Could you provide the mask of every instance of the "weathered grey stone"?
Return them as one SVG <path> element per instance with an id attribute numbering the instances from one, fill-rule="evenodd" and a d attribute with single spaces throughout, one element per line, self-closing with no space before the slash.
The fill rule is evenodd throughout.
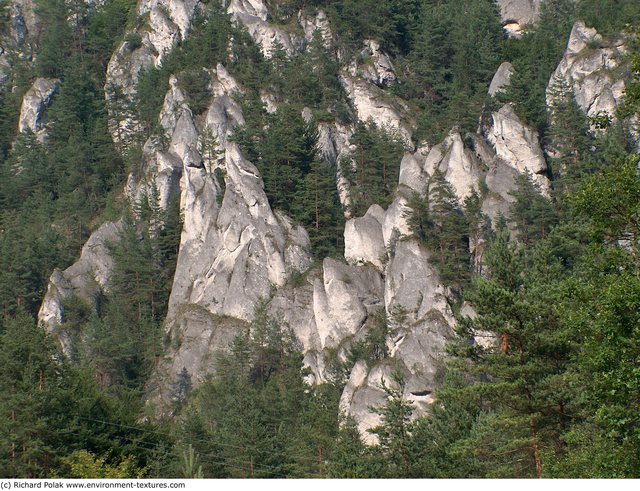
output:
<path id="1" fill-rule="evenodd" d="M 414 124 L 409 115 L 408 107 L 399 99 L 389 95 L 375 85 L 363 79 L 354 77 L 343 71 L 341 78 L 342 84 L 355 107 L 358 114 L 358 119 L 364 122 L 371 120 L 381 127 L 396 131 L 408 146 L 413 147 L 411 136 Z"/>
<path id="2" fill-rule="evenodd" d="M 503 62 L 499 67 L 494 76 L 490 84 L 489 88 L 488 93 L 491 97 L 495 97 L 497 93 L 503 92 L 510 83 L 510 79 L 513 73 L 513 65 L 508 62 Z"/>
<path id="3" fill-rule="evenodd" d="M 444 155 L 438 164 L 437 168 L 452 186 L 456 193 L 461 204 L 471 194 L 473 190 L 477 190 L 479 181 L 482 173 L 472 151 L 465 148 L 460 134 L 456 132 L 452 132 L 445 140 L 443 144 Z M 427 159 L 430 163 L 431 152 Z"/>
<path id="4" fill-rule="evenodd" d="M 219 368 L 218 357 L 227 350 L 237 335 L 248 329 L 248 325 L 241 320 L 213 315 L 205 309 L 194 305 L 185 305 L 180 310 L 168 333 L 169 345 L 167 354 L 159 363 L 147 387 L 148 396 L 148 405 L 156 415 L 170 415 L 173 409 L 172 404 L 175 397 L 176 384 L 184 368 L 187 372 L 192 389 L 196 389 L 209 375 L 215 374 Z"/>
<path id="5" fill-rule="evenodd" d="M 446 300 L 446 290 L 441 284 L 437 270 L 429 263 L 429 253 L 414 240 L 404 240 L 397 243 L 394 255 L 392 256 L 385 272 L 385 303 L 387 311 L 392 312 L 394 308 L 401 307 L 407 311 L 409 323 L 420 320 L 430 311 L 435 309 L 441 311 L 449 323 L 454 324 L 453 316 Z"/>
<path id="6" fill-rule="evenodd" d="M 381 407 L 386 403 L 387 398 L 381 384 L 383 378 L 387 384 L 392 386 L 391 369 L 385 366 L 378 367 L 372 375 L 364 361 L 358 361 L 353 368 L 340 400 L 340 411 L 355 418 L 361 435 L 364 441 L 369 444 L 377 444 L 377 437 L 366 431 L 381 424 L 381 417 L 370 410 L 371 407 Z"/>
<path id="7" fill-rule="evenodd" d="M 304 32 L 305 42 L 310 43 L 313 39 L 317 32 L 323 41 L 323 45 L 326 49 L 330 49 L 333 41 L 333 36 L 328 18 L 326 14 L 323 10 L 319 10 L 315 16 L 316 17 L 305 17 L 301 11 L 298 16 L 298 20 Z"/>
<path id="8" fill-rule="evenodd" d="M 547 178 L 541 174 L 546 173 L 547 165 L 539 141 L 537 133 L 532 129 L 524 125 L 515 113 L 511 105 L 506 103 L 499 111 L 492 113 L 493 125 L 487 139 L 494 147 L 497 157 L 521 173 L 531 172 L 534 181 L 540 186 L 542 191 L 547 193 L 549 189 L 549 183 Z"/>
<path id="9" fill-rule="evenodd" d="M 361 52 L 361 56 L 365 61 L 363 66 L 356 66 L 353 75 L 359 75 L 376 85 L 382 88 L 388 87 L 397 81 L 397 76 L 390 57 L 380 49 L 380 45 L 377 41 L 371 40 L 364 40 L 365 47 Z"/>
<path id="10" fill-rule="evenodd" d="M 549 106 L 553 107 L 558 84 L 567 84 L 573 91 L 576 102 L 581 109 L 587 116 L 593 117 L 605 114 L 615 121 L 616 111 L 624 96 L 625 83 L 623 78 L 614 75 L 613 71 L 623 62 L 626 51 L 623 39 L 614 39 L 605 43 L 602 37 L 595 29 L 586 27 L 583 22 L 576 22 L 571 32 L 567 47 L 562 59 L 551 78 L 547 90 L 547 102 Z"/>
<path id="11" fill-rule="evenodd" d="M 336 347 L 347 338 L 356 334 L 365 322 L 369 310 L 379 309 L 382 305 L 382 283 L 379 273 L 369 267 L 358 267 L 348 266 L 328 258 L 323 261 L 323 281 L 317 279 L 314 283 L 314 311 L 315 321 L 322 349 Z"/>
<path id="12" fill-rule="evenodd" d="M 385 249 L 385 259 L 389 259 L 386 257 L 389 253 L 391 248 L 393 248 L 399 239 L 405 236 L 409 236 L 411 232 L 407 222 L 407 216 L 410 210 L 407 204 L 407 199 L 401 195 L 394 200 L 385 213 L 382 223 L 382 232 Z"/>
<path id="13" fill-rule="evenodd" d="M 380 270 L 383 270 L 383 262 L 385 254 L 385 245 L 382 230 L 382 223 L 384 219 L 385 211 L 378 205 L 372 205 L 363 217 L 351 219 L 347 221 L 344 232 L 345 246 L 345 258 L 349 264 L 372 264 Z"/>
<path id="14" fill-rule="evenodd" d="M 126 39 L 121 43 L 112 56 L 107 67 L 105 90 L 107 101 L 111 98 L 114 90 L 119 90 L 127 97 L 131 98 L 135 93 L 140 72 L 154 66 L 159 66 L 165 56 L 178 41 L 187 37 L 191 21 L 195 13 L 197 6 L 202 3 L 198 0 L 141 0 L 138 6 L 138 16 L 147 15 L 147 22 L 140 26 L 132 34 L 140 36 L 140 46 L 132 47 Z M 124 144 L 136 129 L 134 121 L 130 118 L 125 118 L 120 124 L 110 121 L 110 128 L 112 137 L 116 143 Z"/>
<path id="15" fill-rule="evenodd" d="M 121 223 L 106 222 L 93 233 L 83 248 L 79 259 L 71 266 L 63 271 L 56 269 L 51 275 L 45 296 L 38 314 L 39 323 L 51 332 L 59 332 L 58 327 L 64 323 L 63 301 L 75 295 L 86 301 L 92 302 L 95 296 L 100 290 L 108 291 L 113 265 L 113 261 L 109 249 L 109 245 L 118 242 L 121 228 Z M 63 336 L 59 336 L 65 352 L 69 353 L 69 339 Z"/>
<path id="16" fill-rule="evenodd" d="M 318 146 L 320 154 L 324 160 L 336 166 L 337 174 L 336 178 L 340 201 L 345 211 L 345 217 L 350 218 L 348 211 L 350 203 L 349 194 L 349 184 L 342 174 L 342 170 L 339 164 L 343 157 L 348 156 L 354 149 L 349 143 L 354 131 L 353 127 L 343 125 L 337 122 L 331 123 L 325 123 L 323 122 L 318 124 L 318 134 L 319 132 Z"/>
<path id="17" fill-rule="evenodd" d="M 248 32 L 254 40 L 260 47 L 263 53 L 266 57 L 270 57 L 273 49 L 279 44 L 287 54 L 292 55 L 302 50 L 304 45 L 303 40 L 292 33 L 268 22 L 268 10 L 265 4 L 262 0 L 231 0 L 227 8 L 227 12 L 235 19 L 240 22 L 246 27 Z"/>
<path id="18" fill-rule="evenodd" d="M 406 153 L 401 161 L 399 175 L 399 187 L 404 187 L 408 189 L 409 193 L 415 192 L 423 195 L 428 177 L 424 170 L 425 160 L 423 156 L 418 152 L 415 153 Z"/>
<path id="19" fill-rule="evenodd" d="M 538 21 L 540 12 L 540 6 L 543 0 L 496 0 L 500 8 L 501 17 L 505 30 L 510 37 L 520 37 L 527 26 L 531 25 Z"/>
<path id="20" fill-rule="evenodd" d="M 23 133 L 33 133 L 42 141 L 46 135 L 46 111 L 52 102 L 53 98 L 59 87 L 60 81 L 56 79 L 38 78 L 24 95 L 21 108 L 19 122 L 19 131 Z"/>
<path id="21" fill-rule="evenodd" d="M 200 136 L 189 110 L 182 112 L 169 146 L 184 164 L 181 204 L 184 220 L 180 251 L 169 307 L 168 320 L 172 320 L 174 314 L 183 304 L 196 304 L 217 315 L 226 315 L 249 321 L 259 300 L 268 297 L 273 286 L 283 286 L 292 272 L 306 269 L 310 263 L 309 240 L 306 232 L 299 227 L 294 227 L 286 217 L 274 214 L 264 193 L 262 180 L 256 168 L 244 158 L 236 144 L 230 141 L 229 137 L 234 127 L 243 122 L 241 111 L 230 95 L 240 88 L 220 65 L 216 70 L 217 81 L 213 88 L 214 98 L 207 114 L 206 127 L 213 131 L 224 152 L 224 157 L 214 165 L 224 170 L 225 188 L 222 202 L 218 204 L 223 187 L 205 166 L 199 165 L 198 140 Z"/>

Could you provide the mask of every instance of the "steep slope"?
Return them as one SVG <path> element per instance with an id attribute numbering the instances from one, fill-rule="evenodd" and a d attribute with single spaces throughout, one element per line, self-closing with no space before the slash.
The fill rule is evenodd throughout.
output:
<path id="1" fill-rule="evenodd" d="M 409 149 L 400 166 L 400 176 L 392 204 L 385 209 L 374 203 L 363 217 L 352 217 L 348 211 L 349 193 L 338 166 L 336 180 L 348 220 L 344 232 L 344 260 L 312 257 L 308 231 L 269 204 L 262 175 L 232 138 L 235 129 L 246 123 L 240 102 L 247 89 L 223 65 L 207 66 L 209 99 L 205 111 L 196 114 L 174 73 L 157 121 L 162 135 L 153 135 L 144 142 L 140 172 L 129 175 L 125 194 L 133 202 L 156 188 L 163 208 L 178 195 L 184 222 L 166 321 L 167 351 L 149 382 L 150 399 L 160 414 L 170 411 L 173 384 L 185 369 L 196 386 L 216 369 L 215 355 L 252 321 L 256 306 L 265 301 L 270 312 L 287 322 L 302 344 L 310 382 L 320 384 L 331 378 L 330 365 L 336 358 L 345 363 L 350 346 L 364 338 L 381 310 L 390 318 L 402 310 L 404 319 L 385 333 L 386 357 L 376 360 L 358 360 L 350 369 L 340 403 L 342 411 L 357 418 L 361 433 L 372 443 L 366 431 L 381 422 L 368 408 L 386 403 L 384 384 L 392 384 L 396 370 L 404 373 L 404 396 L 415 403 L 416 416 L 427 411 L 440 380 L 440 369 L 446 343 L 454 337 L 456 293 L 443 282 L 429 251 L 412 235 L 408 220 L 410 198 L 423 194 L 433 175 L 442 174 L 461 203 L 474 192 L 480 194 L 482 211 L 494 221 L 508 216 L 518 175 L 529 173 L 545 195 L 551 188 L 546 158 L 536 131 L 523 123 L 509 103 L 483 116 L 478 132 L 462 135 L 455 127 L 442 143 L 412 141 L 415 120 L 410 104 L 386 90 L 397 80 L 391 59 L 374 40 L 366 40 L 364 52 L 373 62 L 359 65 L 358 57 L 342 61 L 340 81 L 360 122 L 375 121 L 378 125 L 397 130 Z M 114 87 L 133 97 L 141 71 L 161 65 L 164 57 L 189 36 L 189 27 L 203 1 L 143 0 L 137 5 L 141 21 L 134 31 L 141 42 L 123 41 L 108 64 L 107 98 Z M 602 111 L 613 113 L 621 98 L 624 82 L 601 74 L 623 50 L 621 44 L 591 52 L 589 42 L 598 39 L 596 33 L 577 23 L 555 76 L 569 78 L 581 109 L 590 117 Z M 112 263 L 106 244 L 117 239 L 120 224 L 107 222 L 93 233 L 76 265 L 53 273 L 38 317 L 48 330 L 59 333 L 64 325 L 63 300 L 74 295 L 90 298 L 96 285 L 108 292 Z M 290 57 L 304 51 L 317 31 L 327 47 L 334 41 L 323 11 L 311 18 L 299 13 L 293 33 L 271 22 L 267 4 L 259 0 L 233 0 L 226 6 L 229 16 L 242 23 L 266 57 L 279 44 Z M 319 145 L 323 158 L 335 165 L 352 150 L 350 143 L 356 121 L 346 123 L 333 120 L 319 123 Z M 43 131 L 47 102 L 54 94 L 56 81 L 38 80 L 24 98 L 21 128 Z M 524 26 L 536 21 L 539 2 L 501 3 L 503 21 Z M 111 129 L 115 143 L 121 143 L 138 130 L 135 119 L 124 119 Z M 216 156 L 205 155 L 201 141 L 209 134 L 217 141 Z M 490 95 L 508 83 L 508 76 L 501 74 Z M 480 257 L 481 241 L 469 246 Z M 275 109 L 285 101 L 267 98 Z"/>

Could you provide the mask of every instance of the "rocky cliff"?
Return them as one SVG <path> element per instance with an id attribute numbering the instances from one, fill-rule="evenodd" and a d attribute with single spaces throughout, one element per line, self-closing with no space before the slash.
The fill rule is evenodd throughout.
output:
<path id="1" fill-rule="evenodd" d="M 518 174 L 529 173 L 545 194 L 550 190 L 547 165 L 537 132 L 523 123 L 509 103 L 484 116 L 477 133 L 461 134 L 454 128 L 442 142 L 414 142 L 415 119 L 408 104 L 387 90 L 397 81 L 393 62 L 375 41 L 367 40 L 358 59 L 342 60 L 340 81 L 360 121 L 374 120 L 378 124 L 398 131 L 409 149 L 402 161 L 395 196 L 386 209 L 374 203 L 363 216 L 349 216 L 344 231 L 344 259 L 312 258 L 308 232 L 269 204 L 260 172 L 231 138 L 236 128 L 246 123 L 240 102 L 245 88 L 221 65 L 208 67 L 210 100 L 204 113 L 195 114 L 176 78 L 172 77 L 158 121 L 163 138 L 151 137 L 143 144 L 142 173 L 129 175 L 125 191 L 132 202 L 153 186 L 158 190 L 161 205 L 167 207 L 172 196 L 179 196 L 184 223 L 165 327 L 170 347 L 149 384 L 150 401 L 162 413 L 170 402 L 169 389 L 185 368 L 196 385 L 215 370 L 215 353 L 226 348 L 236 333 L 252 320 L 256 306 L 265 301 L 271 313 L 287 322 L 301 342 L 311 383 L 321 383 L 330 377 L 328 365 L 332 357 L 344 360 L 350 344 L 364 337 L 377 312 L 384 310 L 390 318 L 402 311 L 404 320 L 390 328 L 386 341 L 389 357 L 375 362 L 358 361 L 350 371 L 340 404 L 344 412 L 355 417 L 363 434 L 380 420 L 368 408 L 385 403 L 384 383 L 393 385 L 393 371 L 401 370 L 405 378 L 404 395 L 423 413 L 432 402 L 446 343 L 453 337 L 456 324 L 451 291 L 444 285 L 427 249 L 411 236 L 406 216 L 411 195 L 424 193 L 428 180 L 437 170 L 447 179 L 461 202 L 474 191 L 480 195 L 482 211 L 492 219 L 507 215 Z M 138 10 L 141 21 L 134 31 L 142 40 L 136 47 L 124 40 L 108 63 L 107 85 L 135 94 L 138 74 L 147 67 L 158 66 L 169 51 L 189 35 L 190 24 L 201 2 L 194 0 L 140 0 Z M 612 113 L 622 97 L 623 83 L 608 76 L 624 49 L 622 43 L 593 47 L 601 41 L 593 30 L 577 23 L 556 74 L 570 81 L 581 109 L 590 116 L 603 111 Z M 112 264 L 106 244 L 117 239 L 120 223 L 105 223 L 93 233 L 76 265 L 53 273 L 38 317 L 45 327 L 59 336 L 65 347 L 63 300 L 73 295 L 89 297 L 95 287 L 108 290 Z M 233 0 L 225 3 L 228 14 L 243 25 L 267 57 L 277 43 L 290 57 L 304 51 L 316 31 L 328 48 L 333 43 L 330 23 L 322 10 L 314 17 L 297 14 L 295 30 L 272 24 L 267 3 L 260 0 Z M 43 134 L 47 107 L 57 88 L 55 80 L 38 79 L 24 98 L 19 130 Z M 355 125 L 337 122 L 319 123 L 320 155 L 334 164 L 351 151 L 349 140 Z M 540 2 L 499 2 L 505 24 L 523 27 L 536 21 Z M 513 67 L 503 63 L 490 86 L 491 97 L 507 86 Z M 219 144 L 214 159 L 201 154 L 200 140 L 211 132 Z M 335 179 L 344 205 L 348 204 L 348 191 L 339 172 Z M 122 130 L 135 131 L 132 121 L 112 130 L 114 139 L 121 139 Z M 281 101 L 268 99 L 274 110 Z M 23 32 L 17 20 L 15 33 Z"/>

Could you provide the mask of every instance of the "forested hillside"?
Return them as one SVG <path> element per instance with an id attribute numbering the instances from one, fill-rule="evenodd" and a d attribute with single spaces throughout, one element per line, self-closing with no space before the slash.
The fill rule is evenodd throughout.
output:
<path id="1" fill-rule="evenodd" d="M 640 4 L 633 0 L 0 0 L 0 477 L 123 478 L 159 477 L 210 478 L 640 478 Z"/>

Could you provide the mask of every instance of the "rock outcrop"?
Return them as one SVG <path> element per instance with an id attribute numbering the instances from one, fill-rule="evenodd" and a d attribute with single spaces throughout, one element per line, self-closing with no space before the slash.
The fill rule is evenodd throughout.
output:
<path id="1" fill-rule="evenodd" d="M 161 63 L 164 57 L 179 40 L 186 38 L 197 7 L 203 3 L 198 0 L 141 0 L 138 6 L 139 21 L 137 27 L 127 34 L 111 58 L 107 67 L 105 93 L 108 101 L 114 98 L 116 92 L 122 93 L 124 97 L 132 97 L 135 93 L 140 72 Z M 124 143 L 135 129 L 132 118 L 126 118 L 116 124 L 112 121 L 111 127 L 112 137 L 116 143 Z"/>
<path id="2" fill-rule="evenodd" d="M 23 98 L 19 120 L 19 131 L 22 133 L 32 133 L 36 135 L 38 139 L 42 141 L 46 135 L 46 111 L 52 102 L 54 96 L 59 87 L 60 81 L 56 79 L 38 78 L 26 93 Z"/>
<path id="3" fill-rule="evenodd" d="M 497 157 L 520 173 L 529 172 L 544 192 L 548 192 L 549 188 L 548 180 L 544 175 L 547 169 L 547 165 L 542 151 L 537 133 L 532 129 L 523 124 L 518 117 L 510 104 L 506 104 L 499 111 L 492 113 L 493 124 L 491 130 L 487 136 L 488 141 L 493 145 Z"/>
<path id="4" fill-rule="evenodd" d="M 52 273 L 44 299 L 38 314 L 39 321 L 48 331 L 56 334 L 62 345 L 64 352 L 68 354 L 71 348 L 69 335 L 63 330 L 64 319 L 63 302 L 73 296 L 77 296 L 88 303 L 93 304 L 96 294 L 102 291 L 108 291 L 113 265 L 113 261 L 108 247 L 118 240 L 121 227 L 120 223 L 106 222 L 93 233 L 83 248 L 79 260 L 64 271 L 57 269 Z"/>
<path id="5" fill-rule="evenodd" d="M 399 135 L 407 145 L 412 147 L 412 130 L 415 125 L 410 116 L 408 108 L 403 101 L 390 95 L 372 83 L 358 77 L 354 77 L 347 73 L 343 73 L 341 80 L 343 86 L 357 111 L 358 119 L 365 122 L 371 120 L 375 122 L 378 126 L 397 131 Z"/>
<path id="6" fill-rule="evenodd" d="M 547 91 L 547 101 L 549 106 L 553 107 L 555 90 L 559 82 L 563 83 L 573 89 L 576 102 L 582 111 L 589 117 L 605 116 L 615 120 L 616 110 L 624 96 L 625 83 L 621 77 L 615 75 L 615 71 L 621 66 L 626 50 L 624 39 L 614 39 L 605 41 L 595 29 L 587 27 L 583 22 L 576 22 L 571 32 L 567 47 L 562 59 L 551 78 Z"/>
<path id="7" fill-rule="evenodd" d="M 12 0 L 7 6 L 6 31 L 5 35 L 0 37 L 0 85 L 5 84 L 9 80 L 13 61 L 13 58 L 18 57 L 24 60 L 32 60 L 33 56 L 34 48 L 39 30 L 39 20 L 35 12 L 35 0 Z"/>
<path id="8" fill-rule="evenodd" d="M 266 4 L 261 0 L 231 0 L 227 8 L 227 12 L 235 19 L 240 22 L 246 27 L 248 32 L 261 49 L 264 55 L 268 58 L 271 54 L 273 49 L 278 45 L 284 49 L 287 54 L 292 55 L 300 51 L 303 47 L 303 39 L 282 28 L 267 21 L 269 13 Z M 318 24 L 319 27 L 323 25 L 322 20 Z"/>
<path id="9" fill-rule="evenodd" d="M 373 265 L 381 271 L 383 268 L 384 255 L 386 255 L 384 239 L 382 231 L 382 225 L 385 215 L 384 210 L 378 205 L 372 205 L 364 216 L 360 218 L 354 218 L 347 221 L 344 234 L 345 240 L 345 259 L 352 264 L 364 264 L 368 263 Z"/>
<path id="10" fill-rule="evenodd" d="M 542 0 L 496 0 L 500 8 L 500 13 L 504 28 L 508 35 L 513 37 L 517 37 L 521 36 L 526 27 L 536 23 L 539 17 Z"/>
<path id="11" fill-rule="evenodd" d="M 392 63 L 390 57 L 380 49 L 380 45 L 377 41 L 371 40 L 366 40 L 364 49 L 360 53 L 361 57 L 364 61 L 363 65 L 358 66 L 356 61 L 354 61 L 351 70 L 352 75 L 360 75 L 365 79 L 382 88 L 385 88 L 395 83 L 397 79 L 396 73 Z"/>
<path id="12" fill-rule="evenodd" d="M 318 32 L 323 42 L 323 46 L 327 49 L 331 48 L 333 41 L 333 36 L 328 18 L 326 14 L 323 10 L 319 10 L 315 16 L 316 17 L 306 17 L 300 12 L 298 16 L 298 20 L 303 30 L 306 43 L 310 43 Z"/>
<path id="13" fill-rule="evenodd" d="M 173 386 L 186 369 L 194 387 L 216 370 L 216 353 L 225 349 L 238 333 L 249 328 L 257 306 L 264 302 L 269 312 L 289 325 L 300 340 L 311 383 L 322 383 L 332 378 L 331 362 L 346 361 L 350 346 L 364 338 L 382 310 L 390 320 L 386 344 L 388 356 L 381 360 L 359 360 L 351 369 L 340 403 L 343 412 L 356 417 L 364 437 L 373 441 L 366 431 L 380 421 L 369 409 L 386 402 L 385 386 L 394 386 L 397 374 L 402 374 L 404 397 L 414 402 L 418 416 L 428 409 L 439 381 L 444 346 L 453 335 L 456 321 L 449 304 L 451 294 L 433 265 L 428 251 L 411 234 L 408 224 L 408 203 L 413 193 L 424 194 L 430 176 L 439 171 L 451 185 L 461 204 L 474 191 L 480 195 L 483 211 L 492 218 L 507 214 L 518 174 L 529 171 L 544 190 L 548 189 L 545 161 L 536 132 L 522 123 L 509 104 L 485 118 L 477 134 L 462 135 L 455 129 L 440 144 L 413 149 L 412 132 L 415 125 L 407 103 L 383 90 L 396 81 L 393 63 L 376 42 L 368 40 L 361 54 L 365 63 L 351 63 L 341 71 L 341 81 L 359 120 L 397 131 L 411 151 L 403 157 L 396 195 L 386 210 L 374 203 L 363 217 L 349 217 L 344 230 L 345 246 L 344 260 L 321 258 L 313 264 L 307 232 L 269 205 L 259 171 L 231 138 L 235 128 L 245 123 L 239 102 L 244 89 L 222 66 L 208 67 L 210 102 L 205 112 L 195 115 L 175 76 L 171 78 L 158 121 L 162 135 L 150 138 L 144 143 L 140 168 L 127 181 L 126 194 L 131 202 L 157 191 L 162 208 L 179 197 L 183 218 L 183 230 L 165 326 L 168 343 L 167 356 L 159 363 L 149 385 L 157 413 L 170 411 Z M 193 0 L 142 0 L 137 9 L 143 21 L 117 50 L 109 64 L 107 82 L 129 96 L 135 93 L 138 74 L 144 68 L 158 65 L 169 50 L 188 35 L 192 18 L 201 1 Z M 64 271 L 54 271 L 39 318 L 70 349 L 64 331 L 63 301 L 74 295 L 90 301 L 95 290 L 108 290 L 112 266 L 107 244 L 118 239 L 120 224 L 106 223 L 92 235 L 77 263 Z M 298 26 L 289 30 L 271 23 L 267 5 L 263 0 L 232 0 L 224 4 L 230 16 L 244 25 L 266 56 L 278 43 L 293 57 L 319 33 L 326 48 L 334 45 L 327 16 L 321 11 L 313 17 L 297 16 Z M 320 156 L 335 165 L 352 150 L 353 124 L 321 122 L 318 126 Z M 512 69 L 504 63 L 491 83 L 493 96 L 506 86 Z M 348 206 L 348 189 L 337 164 L 337 184 L 343 205 Z M 280 101 L 266 89 L 260 94 L 269 111 L 276 111 Z M 38 117 L 25 117 L 27 128 L 43 125 L 42 111 Z M 125 126 L 112 131 L 116 143 L 130 129 Z M 205 150 L 204 140 L 216 141 L 218 147 Z M 521 12 L 518 22 L 530 24 L 528 14 Z M 311 110 L 304 110 L 305 119 L 311 117 Z"/>
<path id="14" fill-rule="evenodd" d="M 495 97 L 499 93 L 504 91 L 510 83 L 510 79 L 513 73 L 513 68 L 512 64 L 508 62 L 503 62 L 500 66 L 493 77 L 489 87 L 488 93 L 491 97 Z"/>

